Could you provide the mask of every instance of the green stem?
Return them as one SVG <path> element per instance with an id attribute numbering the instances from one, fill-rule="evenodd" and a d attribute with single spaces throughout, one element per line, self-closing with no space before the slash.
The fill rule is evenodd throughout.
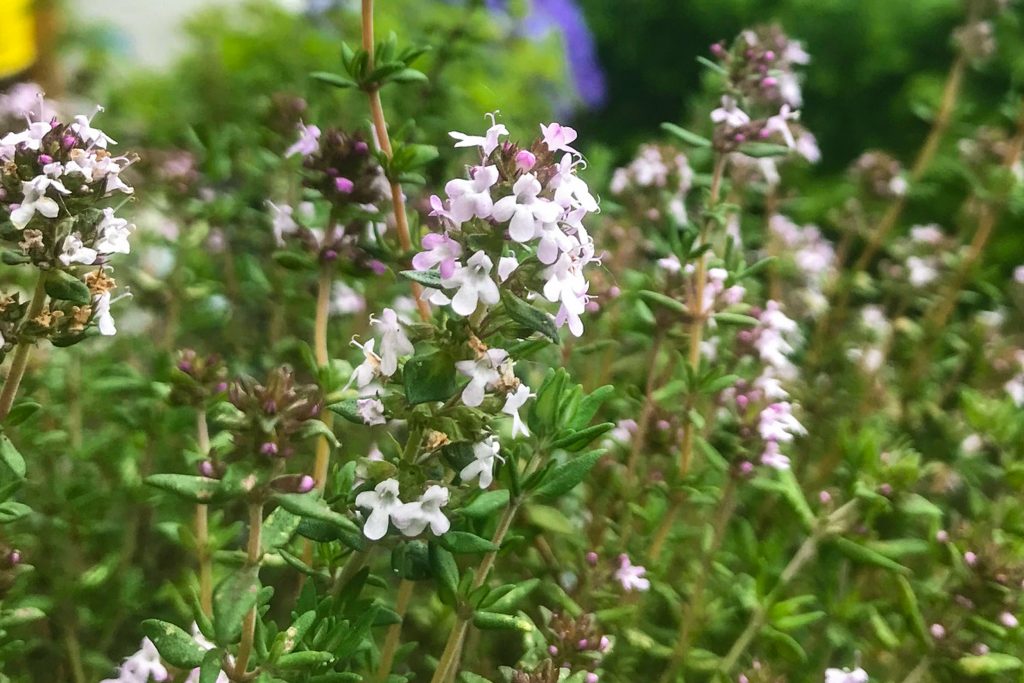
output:
<path id="1" fill-rule="evenodd" d="M 19 339 L 13 354 L 11 366 L 0 393 L 0 421 L 4 420 L 10 412 L 25 372 L 34 342 L 24 339 Z M 45 273 L 40 273 L 22 325 L 38 316 L 42 311 L 46 299 L 45 284 Z"/>
<path id="2" fill-rule="evenodd" d="M 201 503 L 196 505 L 195 518 L 196 545 L 200 587 L 200 605 L 205 614 L 212 615 L 212 594 L 213 590 L 212 569 L 212 557 L 210 551 L 209 537 L 208 506 Z M 210 444 L 206 410 L 201 406 L 197 412 L 197 441 L 200 454 L 205 457 L 210 453 Z"/>
<path id="3" fill-rule="evenodd" d="M 233 680 L 238 681 L 246 680 L 246 673 L 254 642 L 256 621 L 258 605 L 254 605 L 245 618 L 242 629 L 242 637 L 234 670 Z M 249 533 L 247 547 L 246 566 L 251 567 L 258 566 L 261 558 L 261 540 L 263 517 L 263 506 L 262 502 L 249 503 Z"/>
<path id="4" fill-rule="evenodd" d="M 386 636 L 376 677 L 377 683 L 386 683 L 392 669 L 395 654 L 399 643 L 404 620 L 413 591 L 415 583 L 409 579 L 404 579 L 400 582 L 396 599 L 395 610 L 399 617 L 400 621 L 390 626 Z"/>

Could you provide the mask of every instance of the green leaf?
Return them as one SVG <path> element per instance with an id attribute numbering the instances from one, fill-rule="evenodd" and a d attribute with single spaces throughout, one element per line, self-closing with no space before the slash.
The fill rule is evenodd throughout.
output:
<path id="1" fill-rule="evenodd" d="M 429 560 L 438 589 L 439 596 L 444 604 L 454 605 L 458 588 L 459 578 L 459 571 L 453 554 L 433 541 L 429 546 Z"/>
<path id="2" fill-rule="evenodd" d="M 790 151 L 788 146 L 771 143 L 759 142 L 748 142 L 739 146 L 737 151 L 747 156 L 755 158 L 760 158 L 789 155 Z"/>
<path id="3" fill-rule="evenodd" d="M 526 518 L 532 524 L 548 532 L 568 536 L 577 532 L 571 521 L 558 508 L 532 503 L 526 509 Z"/>
<path id="4" fill-rule="evenodd" d="M 687 309 L 684 303 L 666 295 L 661 293 L 649 290 L 640 290 L 638 293 L 639 297 L 648 303 L 664 308 L 670 311 L 682 314 L 687 313 Z"/>
<path id="5" fill-rule="evenodd" d="M 830 542 L 841 552 L 852 560 L 865 564 L 873 565 L 896 573 L 905 575 L 910 573 L 909 569 L 874 550 L 843 537 L 835 537 Z"/>
<path id="6" fill-rule="evenodd" d="M 427 543 L 422 541 L 411 541 L 396 546 L 391 555 L 391 569 L 398 574 L 400 578 L 412 581 L 422 581 L 432 576 L 431 562 Z"/>
<path id="7" fill-rule="evenodd" d="M 315 651 L 303 651 L 284 655 L 279 659 L 276 665 L 277 668 L 286 670 L 309 669 L 333 662 L 335 658 L 333 654 L 329 652 Z"/>
<path id="8" fill-rule="evenodd" d="M 218 644 L 227 645 L 234 643 L 238 640 L 245 615 L 255 606 L 260 588 L 258 573 L 259 566 L 245 566 L 229 575 L 218 584 L 213 595 L 214 626 L 215 638 Z M 198 666 L 198 663 L 190 666 Z"/>
<path id="9" fill-rule="evenodd" d="M 436 351 L 422 356 L 414 356 L 405 363 L 403 371 L 406 399 L 412 405 L 437 401 L 446 401 L 457 391 L 457 385 L 454 360 L 448 352 Z"/>
<path id="10" fill-rule="evenodd" d="M 45 293 L 53 299 L 64 300 L 83 305 L 89 304 L 91 300 L 91 295 L 86 284 L 75 276 L 63 270 L 56 269 L 48 271 L 45 282 Z"/>
<path id="11" fill-rule="evenodd" d="M 13 406 L 8 415 L 4 420 L 4 424 L 10 426 L 16 426 L 22 424 L 33 415 L 42 407 L 39 403 L 29 400 L 23 400 Z"/>
<path id="12" fill-rule="evenodd" d="M 531 594 L 540 584 L 540 578 L 533 578 L 516 584 L 509 584 L 510 589 L 504 591 L 494 599 L 490 598 L 498 591 L 493 591 L 480 605 L 489 612 L 496 613 L 507 613 L 515 609 L 521 601 Z"/>
<path id="13" fill-rule="evenodd" d="M 420 284 L 426 287 L 434 289 L 442 289 L 440 272 L 433 270 L 421 271 L 413 270 L 400 271 L 400 275 L 406 279 Z"/>
<path id="14" fill-rule="evenodd" d="M 558 437 L 551 445 L 551 449 L 564 449 L 571 452 L 578 452 L 589 445 L 598 438 L 615 427 L 614 423 L 609 422 L 596 425 Z"/>
<path id="15" fill-rule="evenodd" d="M 458 531 L 451 531 L 439 537 L 438 542 L 446 549 L 453 553 L 462 554 L 482 553 L 495 551 L 499 548 L 489 540 L 475 535 L 471 533 Z"/>
<path id="16" fill-rule="evenodd" d="M 898 574 L 897 581 L 899 589 L 899 601 L 905 615 L 911 623 L 913 633 L 921 643 L 928 647 L 932 646 L 932 640 L 924 618 L 919 606 L 917 598 L 907 577 Z"/>
<path id="17" fill-rule="evenodd" d="M 499 510 L 504 508 L 508 505 L 510 498 L 510 494 L 508 490 L 502 489 L 503 490 L 489 491 L 485 492 L 478 496 L 468 505 L 459 510 L 465 517 L 474 518 L 485 518 L 490 516 Z"/>
<path id="18" fill-rule="evenodd" d="M 715 314 L 713 317 L 716 322 L 725 325 L 752 326 L 759 324 L 759 320 L 753 316 L 724 311 Z"/>
<path id="19" fill-rule="evenodd" d="M 692 132 L 673 123 L 666 122 L 661 124 L 661 128 L 673 136 L 690 145 L 695 147 L 704 148 L 710 147 L 712 143 L 709 139 Z"/>
<path id="20" fill-rule="evenodd" d="M 416 69 L 410 68 L 406 68 L 392 75 L 388 80 L 400 83 L 428 82 L 429 80 L 427 76 L 422 72 Z"/>
<path id="21" fill-rule="evenodd" d="M 142 629 L 144 634 L 153 641 L 162 658 L 175 667 L 183 669 L 191 669 L 199 666 L 204 662 L 205 650 L 198 645 L 192 636 L 174 624 L 154 619 L 142 621 Z"/>
<path id="22" fill-rule="evenodd" d="M 268 516 L 264 522 L 261 534 L 261 546 L 264 553 L 272 552 L 288 543 L 297 530 L 303 518 L 280 506 Z"/>
<path id="23" fill-rule="evenodd" d="M 156 474 L 145 478 L 145 484 L 172 493 L 186 500 L 196 503 L 208 503 L 216 501 L 220 492 L 220 480 L 193 475 L 171 474 Z"/>
<path id="24" fill-rule="evenodd" d="M 596 449 L 573 459 L 553 469 L 534 492 L 537 496 L 545 498 L 557 498 L 567 493 L 577 486 L 587 475 L 604 453 L 604 449 Z"/>
<path id="25" fill-rule="evenodd" d="M 318 493 L 312 492 L 303 494 L 277 494 L 273 498 L 279 505 L 293 514 L 331 524 L 337 529 L 342 539 L 347 545 L 361 549 L 364 544 L 360 530 L 356 524 L 343 515 L 331 509 Z"/>
<path id="26" fill-rule="evenodd" d="M 356 424 L 362 425 L 366 424 L 358 410 L 358 399 L 346 399 L 337 403 L 327 406 L 331 411 L 339 415 L 347 420 Z"/>
<path id="27" fill-rule="evenodd" d="M 8 501 L 0 504 L 0 524 L 8 524 L 23 518 L 32 512 L 32 509 L 27 505 L 13 501 Z"/>
<path id="28" fill-rule="evenodd" d="M 7 610 L 0 612 L 0 628 L 4 629 L 37 621 L 46 617 L 46 613 L 38 607 L 26 606 Z"/>
<path id="29" fill-rule="evenodd" d="M 0 434 L 0 459 L 18 479 L 23 479 L 26 474 L 26 465 L 23 457 L 6 435 Z"/>
<path id="30" fill-rule="evenodd" d="M 199 683 L 216 683 L 222 672 L 221 667 L 223 658 L 222 653 L 218 650 L 215 649 L 205 652 L 202 663 L 200 667 Z"/>
<path id="31" fill-rule="evenodd" d="M 589 394 L 583 397 L 566 426 L 571 429 L 578 430 L 587 426 L 607 399 L 616 393 L 614 385 L 605 385 L 596 389 Z"/>
<path id="32" fill-rule="evenodd" d="M 981 676 L 1018 670 L 1024 665 L 1024 661 L 1015 656 L 1001 653 L 990 652 L 983 655 L 971 655 L 962 657 L 956 662 L 962 672 L 969 676 Z"/>
<path id="33" fill-rule="evenodd" d="M 503 290 L 502 295 L 502 300 L 506 312 L 512 320 L 530 330 L 540 333 L 550 339 L 555 343 L 559 342 L 558 331 L 553 319 L 548 313 L 533 306 L 512 294 Z"/>
<path id="34" fill-rule="evenodd" d="M 310 73 L 310 77 L 315 80 L 338 88 L 350 88 L 359 86 L 356 82 L 349 78 L 333 73 L 320 71 Z"/>
<path id="35" fill-rule="evenodd" d="M 521 617 L 495 613 L 484 611 L 477 611 L 473 617 L 473 622 L 476 627 L 482 630 L 518 630 L 524 632 L 531 632 L 534 628 L 533 624 L 528 620 Z"/>

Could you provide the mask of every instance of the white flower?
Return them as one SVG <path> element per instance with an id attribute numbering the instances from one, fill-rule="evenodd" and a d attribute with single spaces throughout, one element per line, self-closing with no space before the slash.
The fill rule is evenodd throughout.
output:
<path id="1" fill-rule="evenodd" d="M 777 470 L 790 470 L 790 459 L 780 452 L 778 443 L 774 441 L 769 441 L 766 445 L 761 457 L 761 464 Z"/>
<path id="2" fill-rule="evenodd" d="M 502 378 L 498 368 L 508 358 L 508 353 L 501 349 L 490 349 L 476 360 L 457 361 L 455 365 L 458 372 L 470 378 L 470 382 L 465 387 L 462 394 L 463 403 L 470 407 L 477 407 L 482 403 L 487 389 L 491 388 Z"/>
<path id="3" fill-rule="evenodd" d="M 204 637 L 197 625 L 193 622 L 192 629 L 193 639 L 198 646 L 204 651 L 208 651 L 214 649 L 214 644 Z M 189 676 L 185 679 L 184 683 L 200 683 L 200 668 L 195 668 L 190 672 Z M 230 683 L 228 676 L 224 671 L 220 671 L 214 683 Z M 233 666 L 234 658 L 228 655 L 228 660 Z"/>
<path id="4" fill-rule="evenodd" d="M 116 329 L 115 322 L 110 312 L 111 298 L 109 292 L 103 292 L 93 298 L 93 320 L 96 324 L 97 328 L 101 335 L 108 336 L 112 336 L 116 334 Z"/>
<path id="5" fill-rule="evenodd" d="M 792 414 L 792 405 L 787 402 L 778 402 L 769 405 L 760 412 L 758 427 L 759 433 L 764 441 L 789 442 L 796 436 L 806 434 L 806 430 Z"/>
<path id="6" fill-rule="evenodd" d="M 716 109 L 711 112 L 711 120 L 715 123 L 723 123 L 729 128 L 735 128 L 740 127 L 750 122 L 750 117 L 738 107 L 736 100 L 728 95 L 724 95 L 721 99 L 722 106 Z"/>
<path id="7" fill-rule="evenodd" d="M 493 480 L 493 469 L 495 459 L 504 462 L 499 454 L 500 446 L 498 442 L 493 436 L 489 436 L 483 441 L 473 445 L 474 460 L 464 467 L 460 472 L 460 477 L 465 483 L 479 477 L 479 488 L 484 489 L 489 487 Z"/>
<path id="8" fill-rule="evenodd" d="M 493 114 L 488 114 L 492 124 L 484 136 L 472 136 L 456 131 L 449 132 L 450 136 L 459 141 L 454 145 L 456 148 L 467 147 L 480 147 L 484 157 L 489 156 L 498 146 L 500 141 L 500 137 L 510 135 L 504 124 L 496 124 Z"/>
<path id="9" fill-rule="evenodd" d="M 500 257 L 497 271 L 500 282 L 505 282 L 518 267 L 520 262 L 513 256 Z M 1024 274 L 1024 266 L 1019 267 Z"/>
<path id="10" fill-rule="evenodd" d="M 389 524 L 396 510 L 403 504 L 399 498 L 399 484 L 397 480 L 390 478 L 377 484 L 373 491 L 364 491 L 357 496 L 355 502 L 357 507 L 371 510 L 364 525 L 363 533 L 369 540 L 380 540 L 387 532 Z"/>
<path id="11" fill-rule="evenodd" d="M 851 671 L 846 669 L 829 668 L 825 672 L 825 679 L 824 683 L 867 683 L 869 678 L 866 672 L 862 668 L 857 668 Z"/>
<path id="12" fill-rule="evenodd" d="M 767 119 L 764 129 L 768 134 L 777 133 L 781 135 L 787 146 L 791 149 L 796 149 L 796 142 L 788 124 L 789 121 L 799 119 L 799 112 L 793 112 L 788 104 L 783 104 L 778 114 Z"/>
<path id="13" fill-rule="evenodd" d="M 450 522 L 440 510 L 447 504 L 449 499 L 449 492 L 444 486 L 432 485 L 423 494 L 418 501 L 403 504 L 392 512 L 392 522 L 403 534 L 410 537 L 419 535 L 429 526 L 433 534 L 440 536 L 447 532 L 450 527 Z"/>
<path id="14" fill-rule="evenodd" d="M 520 408 L 531 398 L 535 396 L 525 384 L 520 384 L 516 391 L 507 395 L 505 403 L 501 410 L 505 414 L 513 417 L 512 435 L 514 439 L 517 435 L 529 436 L 529 431 L 519 414 Z"/>
<path id="15" fill-rule="evenodd" d="M 478 166 L 471 171 L 472 179 L 453 179 L 446 184 L 445 190 L 450 200 L 450 208 L 447 215 L 456 225 L 460 225 L 474 217 L 486 218 L 491 215 L 494 205 L 489 189 L 496 183 L 499 177 L 499 172 L 495 166 Z"/>
<path id="16" fill-rule="evenodd" d="M 85 265 L 90 265 L 94 263 L 98 255 L 96 250 L 91 248 L 85 247 L 78 233 L 72 233 L 65 238 L 62 247 L 62 252 L 59 256 L 59 260 L 66 266 L 70 266 L 73 262 Z"/>
<path id="17" fill-rule="evenodd" d="M 293 219 L 293 208 L 288 205 L 279 206 L 269 201 L 267 203 L 272 211 L 272 228 L 276 243 L 283 246 L 285 236 L 293 234 L 299 229 L 299 224 Z"/>
<path id="18" fill-rule="evenodd" d="M 650 581 L 644 577 L 646 573 L 646 567 L 632 565 L 629 556 L 622 553 L 619 557 L 619 567 L 615 573 L 615 577 L 620 583 L 625 591 L 629 592 L 636 591 L 643 592 L 649 590 L 650 586 Z"/>
<path id="19" fill-rule="evenodd" d="M 442 284 L 446 289 L 459 288 L 457 292 L 452 299 L 452 309 L 457 313 L 463 316 L 472 315 L 476 310 L 480 301 L 490 305 L 496 304 L 500 299 L 500 295 L 497 285 L 489 276 L 494 264 L 484 251 L 478 251 L 468 259 L 466 265 L 458 267 L 450 278 L 442 279 Z"/>
<path id="20" fill-rule="evenodd" d="M 390 308 L 386 308 L 382 311 L 380 319 L 376 319 L 371 316 L 371 324 L 379 329 L 381 334 L 380 357 L 380 373 L 384 376 L 390 377 L 397 369 L 399 357 L 413 353 L 414 349 L 399 321 L 396 312 Z"/>
<path id="21" fill-rule="evenodd" d="M 321 134 L 321 130 L 316 125 L 307 126 L 301 123 L 298 125 L 299 135 L 298 140 L 289 147 L 285 152 L 285 157 L 290 157 L 296 154 L 307 157 L 319 150 L 319 138 Z"/>
<path id="22" fill-rule="evenodd" d="M 558 220 L 563 212 L 562 207 L 546 199 L 538 197 L 542 189 L 541 185 L 534 174 L 527 173 L 522 175 L 513 185 L 513 195 L 501 199 L 493 206 L 493 218 L 502 222 L 510 220 L 509 233 L 512 239 L 520 243 L 528 242 L 537 235 L 538 223 L 552 223 Z"/>
<path id="23" fill-rule="evenodd" d="M 565 208 L 576 207 L 582 208 L 589 213 L 596 212 L 599 207 L 597 201 L 590 192 L 588 184 L 575 173 L 575 167 L 577 163 L 570 154 L 566 153 L 560 160 L 555 174 L 548 183 L 548 187 L 555 190 L 554 195 L 554 201 Z"/>
<path id="24" fill-rule="evenodd" d="M 672 254 L 667 257 L 661 258 L 656 261 L 657 265 L 668 273 L 679 273 L 682 269 L 682 265 L 676 255 Z"/>
<path id="25" fill-rule="evenodd" d="M 32 181 L 22 181 L 22 190 L 24 198 L 20 206 L 11 212 L 10 219 L 16 229 L 23 230 L 37 212 L 48 218 L 55 218 L 59 212 L 59 206 L 55 200 L 46 196 L 47 189 L 51 187 L 63 194 L 71 194 L 60 181 L 49 178 L 44 175 L 38 175 Z"/>
<path id="26" fill-rule="evenodd" d="M 554 152 L 562 151 L 578 153 L 575 149 L 569 146 L 578 136 L 577 131 L 571 127 L 563 126 L 556 122 L 546 125 L 540 124 L 544 144 L 548 147 L 549 151 Z"/>
<path id="27" fill-rule="evenodd" d="M 100 148 L 105 148 L 110 144 L 118 144 L 113 139 L 108 136 L 101 130 L 91 126 L 91 118 L 84 115 L 78 115 L 74 117 L 75 123 L 71 124 L 70 128 L 76 132 L 81 140 L 88 145 L 93 145 Z M 102 112 L 102 107 L 97 109 Z"/>
<path id="28" fill-rule="evenodd" d="M 366 307 L 366 300 L 358 291 L 345 283 L 337 280 L 332 286 L 330 304 L 330 313 L 337 315 L 350 315 L 364 311 Z"/>
<path id="29" fill-rule="evenodd" d="M 135 226 L 130 224 L 127 220 L 115 217 L 113 208 L 108 207 L 103 209 L 103 217 L 97 226 L 97 238 L 95 242 L 96 252 L 103 254 L 110 254 L 117 253 L 126 254 L 130 253 L 130 247 L 128 239 Z"/>
<path id="30" fill-rule="evenodd" d="M 587 300 L 586 293 L 589 288 L 589 284 L 582 275 L 581 261 L 574 261 L 568 253 L 563 253 L 555 263 L 544 270 L 543 275 L 547 280 L 543 288 L 543 295 L 548 301 L 561 303 L 560 309 L 556 317 L 556 324 L 560 326 L 567 321 L 571 331 L 575 336 L 581 336 L 583 329 L 580 315 L 584 312 Z"/>
<path id="31" fill-rule="evenodd" d="M 541 263 L 549 265 L 555 262 L 561 253 L 570 251 L 579 244 L 577 240 L 563 232 L 557 223 L 541 223 L 537 232 L 540 238 L 537 247 L 537 256 Z"/>
<path id="32" fill-rule="evenodd" d="M 908 280 L 911 285 L 919 288 L 930 284 L 938 278 L 939 274 L 932 259 L 913 256 L 907 258 L 906 265 L 908 269 Z"/>
<path id="33" fill-rule="evenodd" d="M 149 638 L 144 638 L 138 651 L 126 659 L 118 669 L 118 677 L 114 679 L 106 679 L 100 683 L 148 683 L 151 679 L 155 681 L 165 681 L 169 679 L 169 673 L 160 660 L 160 656 L 153 642 Z"/>
<path id="34" fill-rule="evenodd" d="M 39 150 L 41 146 L 41 141 L 45 135 L 51 131 L 52 127 L 49 122 L 43 121 L 29 122 L 29 127 L 24 131 L 20 133 L 9 133 L 0 140 L 0 145 L 7 146 L 15 146 L 23 143 L 28 150 Z"/>
<path id="35" fill-rule="evenodd" d="M 348 384 L 355 382 L 357 388 L 362 389 L 371 383 L 380 373 L 381 359 L 374 351 L 375 339 L 370 339 L 366 343 L 361 345 L 354 339 L 350 342 L 364 353 L 364 359 L 362 363 L 356 367 Z"/>
<path id="36" fill-rule="evenodd" d="M 363 419 L 364 423 L 371 426 L 376 425 L 386 424 L 386 419 L 384 413 L 384 408 L 383 404 L 379 399 L 371 398 L 364 398 L 362 399 L 357 399 L 357 411 L 360 417 Z"/>

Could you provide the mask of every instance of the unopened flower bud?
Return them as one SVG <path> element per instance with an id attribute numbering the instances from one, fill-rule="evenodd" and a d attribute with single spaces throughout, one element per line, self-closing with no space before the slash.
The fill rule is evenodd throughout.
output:
<path id="1" fill-rule="evenodd" d="M 520 171 L 527 172 L 531 170 L 536 165 L 536 156 L 527 150 L 520 150 L 515 157 L 516 166 Z"/>
<path id="2" fill-rule="evenodd" d="M 47 154 L 39 154 L 38 159 L 39 163 L 44 164 L 44 165 L 49 164 L 53 162 L 53 157 Z"/>
<path id="3" fill-rule="evenodd" d="M 598 561 L 599 557 L 597 553 L 593 551 L 586 552 L 585 558 L 588 565 L 592 566 L 596 566 Z"/>
<path id="4" fill-rule="evenodd" d="M 277 455 L 279 449 L 276 443 L 270 442 L 264 442 L 260 448 L 260 453 L 264 455 L 271 456 Z"/>
<path id="5" fill-rule="evenodd" d="M 597 674 L 592 672 L 588 672 L 585 678 L 585 683 L 598 683 L 599 678 Z"/>
<path id="6" fill-rule="evenodd" d="M 944 638 L 946 633 L 945 629 L 940 623 L 934 623 L 930 626 L 929 630 L 933 638 L 937 640 Z"/>
<path id="7" fill-rule="evenodd" d="M 964 553 L 964 560 L 968 566 L 974 566 L 977 562 L 977 556 L 973 551 L 968 551 Z"/>
<path id="8" fill-rule="evenodd" d="M 558 650 L 557 646 L 554 645 L 550 645 L 547 650 L 549 654 L 549 655 L 553 657 L 558 655 L 559 650 Z"/>
<path id="9" fill-rule="evenodd" d="M 947 531 L 943 529 L 936 532 L 935 539 L 940 543 L 947 543 L 949 540 L 949 535 Z"/>
<path id="10" fill-rule="evenodd" d="M 297 490 L 300 493 L 306 493 L 310 491 L 314 488 L 316 483 L 313 477 L 308 475 L 303 475 L 299 482 Z"/>
<path id="11" fill-rule="evenodd" d="M 210 460 L 203 460 L 198 463 L 197 468 L 201 476 L 209 478 L 215 478 L 216 473 L 213 464 Z"/>
<path id="12" fill-rule="evenodd" d="M 583 650 L 587 649 L 589 642 L 587 639 L 582 639 L 578 641 L 577 645 L 578 649 Z"/>
<path id="13" fill-rule="evenodd" d="M 335 187 L 337 191 L 343 194 L 349 194 L 353 191 L 355 186 L 353 181 L 345 177 L 341 176 L 335 179 Z"/>
<path id="14" fill-rule="evenodd" d="M 353 143 L 353 148 L 355 152 L 361 155 L 368 154 L 369 148 L 366 142 L 358 140 Z"/>
<path id="15" fill-rule="evenodd" d="M 609 649 L 610 645 L 610 639 L 606 636 L 601 636 L 598 646 L 598 650 L 601 652 L 605 652 Z"/>

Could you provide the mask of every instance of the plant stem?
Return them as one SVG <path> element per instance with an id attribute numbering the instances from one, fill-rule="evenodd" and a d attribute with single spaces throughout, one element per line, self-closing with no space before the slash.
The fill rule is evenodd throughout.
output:
<path id="1" fill-rule="evenodd" d="M 4 420 L 10 412 L 25 372 L 34 342 L 24 339 L 19 339 L 14 351 L 10 368 L 0 393 L 0 421 Z M 37 280 L 34 292 L 21 325 L 35 318 L 41 313 L 46 299 L 45 284 L 45 273 L 41 272 Z"/>
<path id="2" fill-rule="evenodd" d="M 919 683 L 923 678 L 929 669 L 931 662 L 929 656 L 924 656 L 920 661 L 915 668 L 910 671 L 902 683 Z"/>
<path id="3" fill-rule="evenodd" d="M 469 626 L 469 617 L 457 612 L 456 621 L 450 633 L 445 647 L 430 683 L 444 683 L 451 676 L 457 674 L 459 656 L 461 652 L 461 647 Z M 508 505 L 499 521 L 498 526 L 492 538 L 492 543 L 500 549 L 502 543 L 521 504 L 520 500 L 513 500 Z M 498 549 L 486 554 L 475 572 L 471 586 L 471 590 L 475 590 L 484 584 L 489 573 L 495 562 Z"/>
<path id="4" fill-rule="evenodd" d="M 404 196 L 401 185 L 397 180 L 391 180 L 390 185 L 396 226 L 400 247 L 406 255 L 412 250 L 412 246 Z M 382 153 L 390 159 L 393 152 L 378 88 L 373 87 L 366 89 L 378 145 Z M 362 0 L 362 46 L 368 56 L 368 72 L 374 68 L 374 0 Z M 422 287 L 413 281 L 412 288 L 414 297 L 421 318 L 427 321 L 430 317 L 429 304 L 422 299 Z"/>
<path id="5" fill-rule="evenodd" d="M 395 611 L 399 617 L 400 621 L 390 626 L 386 636 L 384 646 L 381 653 L 381 658 L 376 677 L 377 683 L 386 683 L 391 671 L 396 650 L 400 639 L 403 623 L 413 591 L 415 585 L 413 581 L 404 578 L 399 584 L 395 607 Z"/>
<path id="6" fill-rule="evenodd" d="M 209 542 L 208 508 L 206 504 L 198 503 L 195 509 L 195 528 L 200 587 L 200 605 L 205 614 L 212 615 L 212 594 L 213 590 L 212 571 L 212 559 Z M 208 456 L 210 448 L 209 432 L 205 407 L 201 407 L 197 412 L 197 441 L 200 453 L 204 457 Z"/>
<path id="7" fill-rule="evenodd" d="M 700 571 L 694 583 L 689 601 L 689 606 L 680 622 L 677 641 L 670 658 L 670 664 L 661 679 L 662 683 L 673 683 L 684 662 L 691 642 L 693 628 L 703 614 L 705 589 L 710 578 L 711 568 L 715 557 L 724 539 L 726 529 L 736 507 L 736 481 L 733 476 L 729 476 L 714 515 L 712 526 L 713 530 L 711 544 L 703 555 Z"/>
<path id="8" fill-rule="evenodd" d="M 690 324 L 689 335 L 688 361 L 695 375 L 700 369 L 700 350 L 706 319 L 703 303 L 706 277 L 706 254 L 702 253 L 697 262 L 694 278 L 693 299 L 690 303 L 689 309 L 693 318 Z M 695 397 L 692 391 L 686 402 L 686 412 L 684 416 L 682 448 L 680 453 L 679 476 L 680 481 L 688 474 L 692 464 L 694 433 L 694 426 L 687 415 L 693 407 Z M 707 210 L 715 208 L 719 202 L 722 182 L 726 165 L 726 156 L 719 155 L 715 158 Z M 696 247 L 700 247 L 707 242 L 713 218 L 708 218 L 703 223 Z"/>
<path id="9" fill-rule="evenodd" d="M 659 355 L 664 338 L 664 332 L 659 330 L 653 342 L 647 367 L 647 378 L 643 405 L 637 425 L 637 429 L 627 461 L 627 481 L 631 483 L 635 482 L 637 461 L 645 443 L 650 421 L 654 411 L 655 404 L 652 397 L 657 379 L 655 371 Z"/>
<path id="10" fill-rule="evenodd" d="M 242 628 L 242 639 L 240 644 L 234 672 L 234 680 L 238 681 L 245 680 L 246 672 L 254 643 L 255 627 L 258 605 L 254 605 L 245 618 Z M 263 502 L 249 503 L 249 533 L 247 547 L 246 566 L 251 567 L 258 566 L 261 558 L 261 540 L 263 517 Z"/>

